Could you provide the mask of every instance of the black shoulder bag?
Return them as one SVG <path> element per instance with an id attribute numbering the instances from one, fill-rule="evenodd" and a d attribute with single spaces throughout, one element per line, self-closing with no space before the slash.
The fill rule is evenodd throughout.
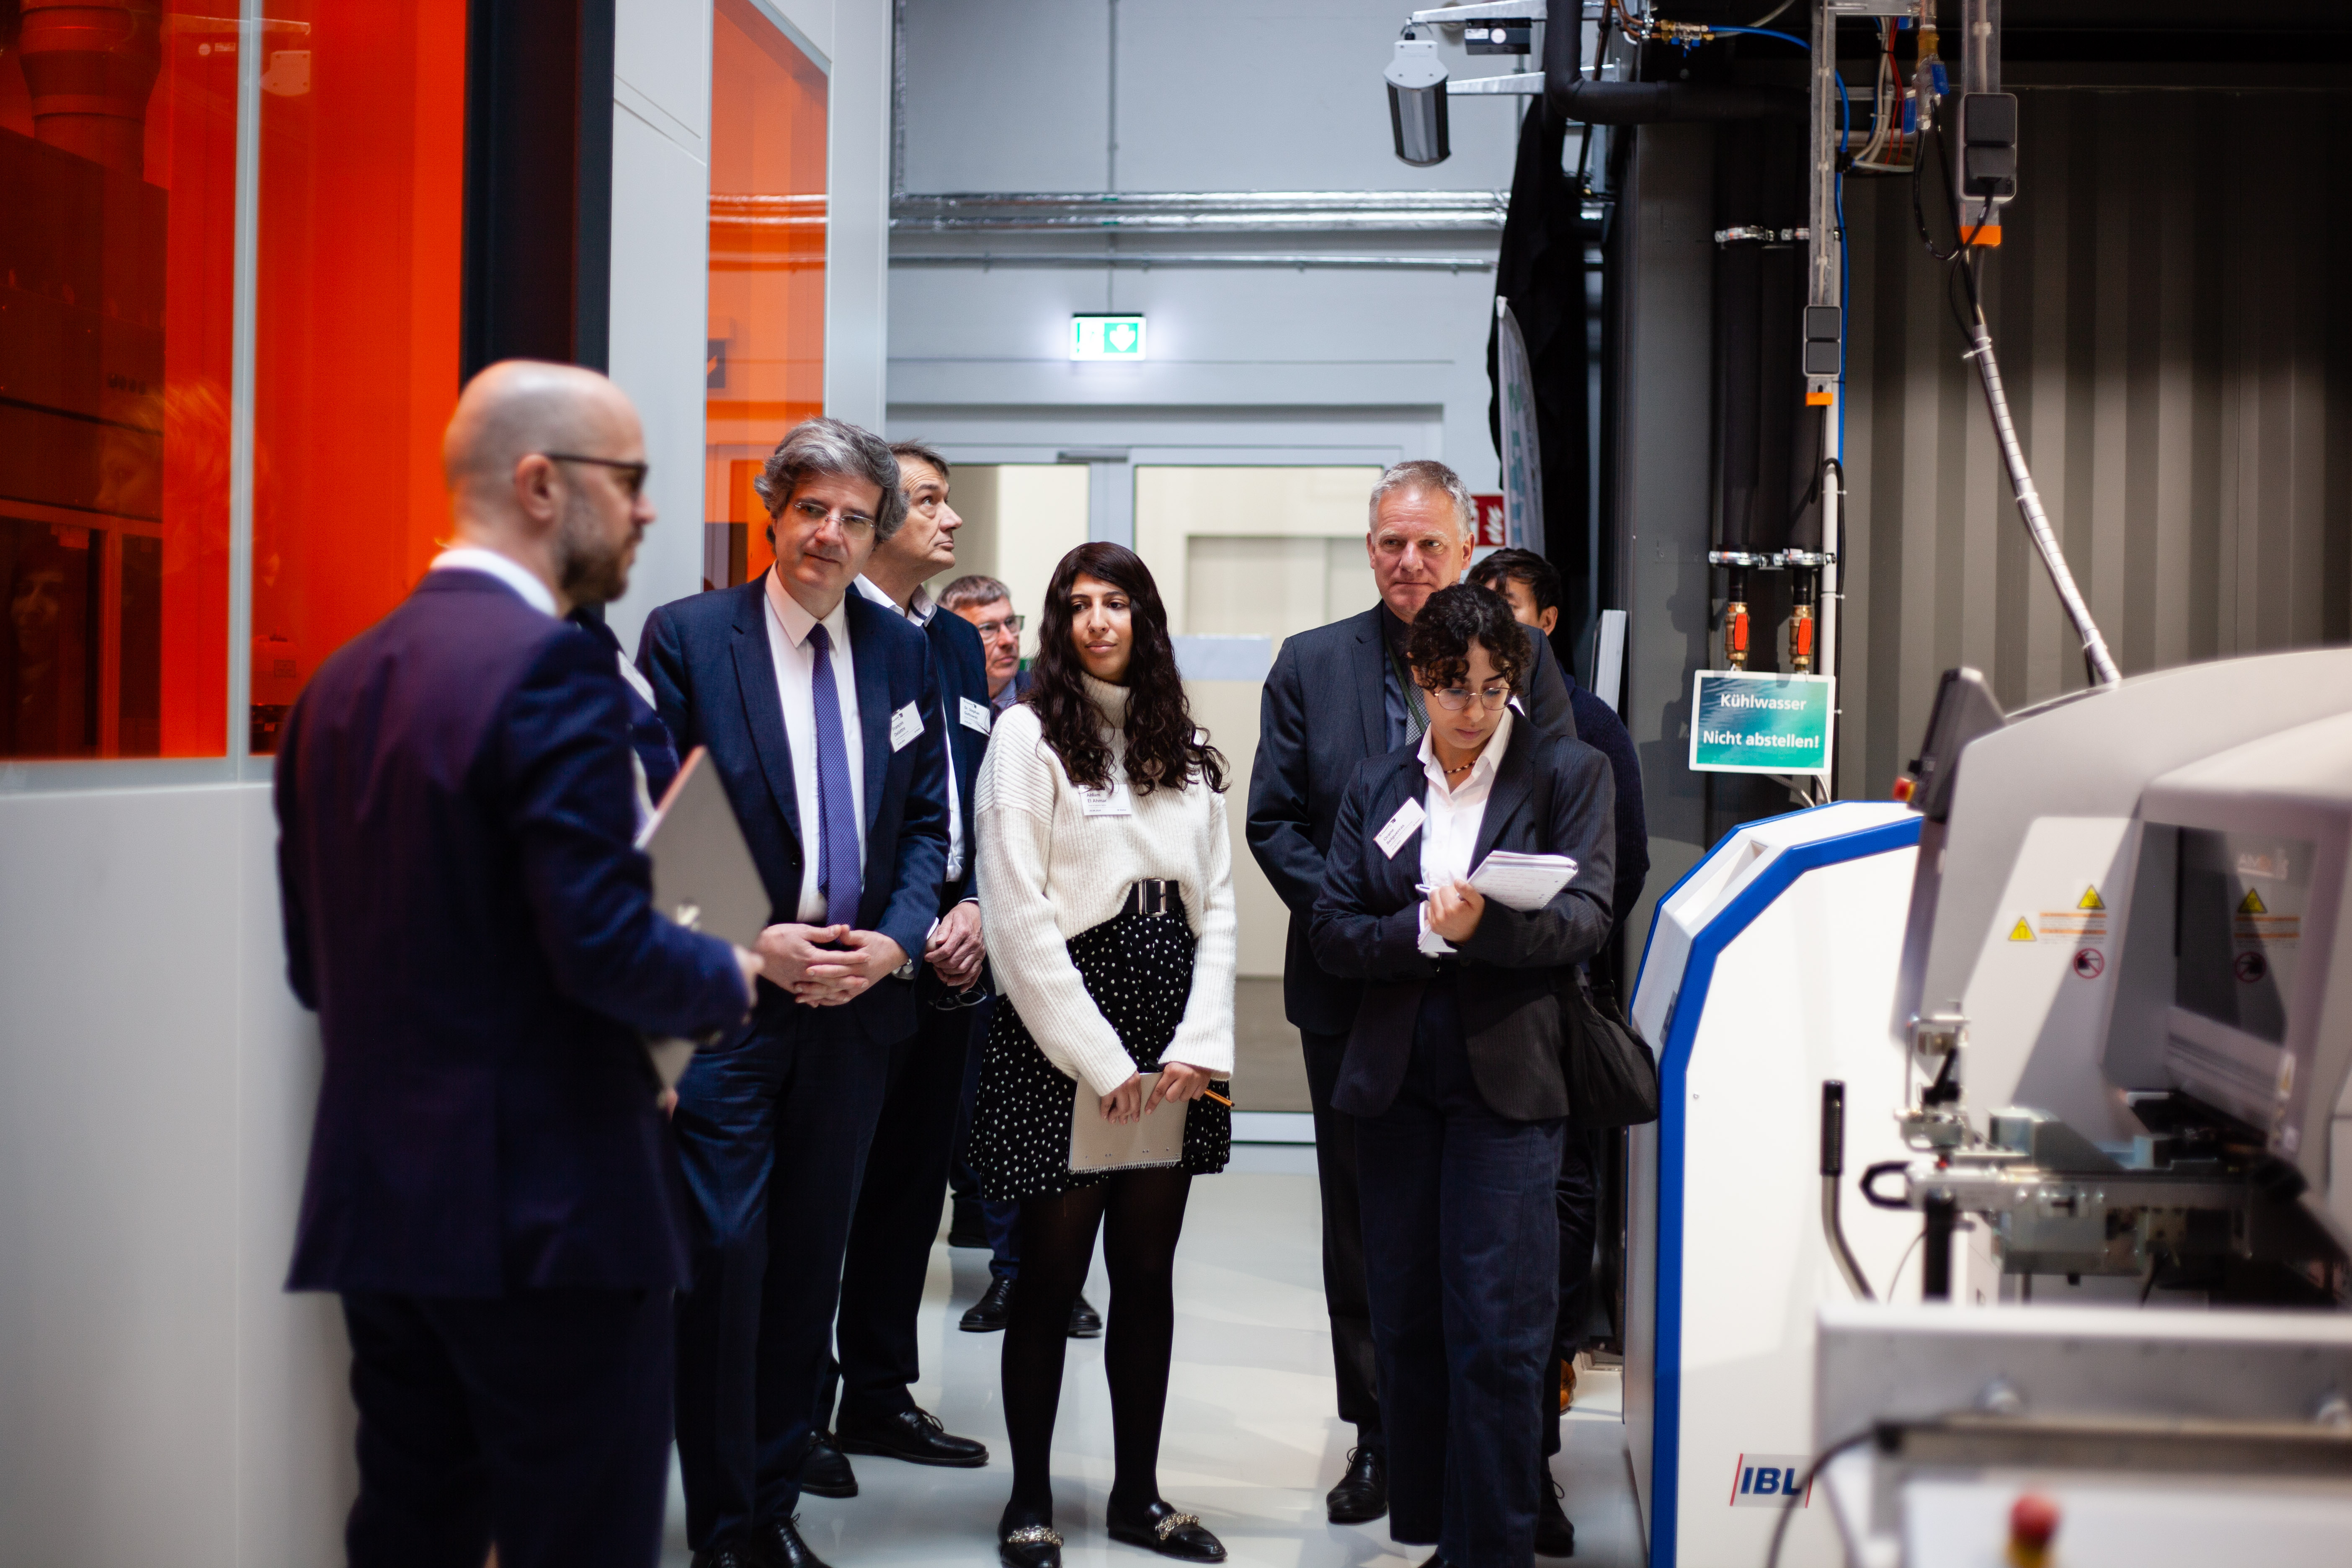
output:
<path id="1" fill-rule="evenodd" d="M 1588 994 L 1579 967 L 1562 968 L 1555 985 L 1562 1022 L 1560 1055 L 1570 1103 L 1569 1128 L 1576 1130 L 1611 1129 L 1650 1123 L 1659 1116 L 1660 1089 L 1655 1057 L 1612 1002 L 1607 1007 L 1598 1006 Z"/>

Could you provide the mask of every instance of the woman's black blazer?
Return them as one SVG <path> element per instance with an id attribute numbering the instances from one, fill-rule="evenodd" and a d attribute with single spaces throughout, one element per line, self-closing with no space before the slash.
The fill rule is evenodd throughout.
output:
<path id="1" fill-rule="evenodd" d="M 1522 912 L 1488 900 L 1480 923 L 1452 966 L 1473 1079 L 1491 1110 L 1507 1120 L 1534 1121 L 1567 1115 L 1570 1107 L 1559 1057 L 1561 1018 L 1553 988 L 1559 970 L 1590 958 L 1608 938 L 1612 882 L 1613 785 L 1603 754 L 1576 739 L 1543 733 L 1517 716 L 1475 841 L 1473 868 L 1493 849 L 1570 855 L 1579 873 L 1544 909 Z M 1333 975 L 1368 981 L 1332 1100 L 1335 1108 L 1354 1115 L 1380 1115 L 1391 1104 L 1407 1066 L 1423 991 L 1441 969 L 1418 948 L 1421 829 L 1385 856 L 1374 838 L 1408 799 L 1425 800 L 1429 786 L 1414 745 L 1360 763 L 1338 814 L 1309 937 L 1318 962 Z"/>

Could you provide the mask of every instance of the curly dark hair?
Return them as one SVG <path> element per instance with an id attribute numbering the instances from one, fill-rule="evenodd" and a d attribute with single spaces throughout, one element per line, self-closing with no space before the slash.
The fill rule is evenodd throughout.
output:
<path id="1" fill-rule="evenodd" d="M 1486 586 L 1460 584 L 1432 594 L 1412 624 L 1405 653 L 1416 681 L 1433 691 L 1466 682 L 1469 655 L 1474 643 L 1485 646 L 1499 676 L 1515 693 L 1522 690 L 1531 656 L 1525 629 L 1514 618 L 1508 602 L 1499 594 Z"/>
<path id="2" fill-rule="evenodd" d="M 1102 712 L 1084 689 L 1084 667 L 1075 649 L 1070 596 L 1079 575 L 1092 576 L 1126 593 L 1130 604 L 1132 650 L 1125 681 L 1129 693 L 1124 726 L 1127 778 L 1135 795 L 1147 795 L 1162 784 L 1181 790 L 1196 776 L 1220 793 L 1227 784 L 1227 763 L 1194 726 L 1168 632 L 1166 614 L 1150 571 L 1134 552 L 1115 543 L 1095 542 L 1074 548 L 1059 563 L 1045 595 L 1036 657 L 1025 701 L 1038 710 L 1045 735 L 1074 783 L 1089 789 L 1108 787 L 1110 753 L 1102 731 Z"/>

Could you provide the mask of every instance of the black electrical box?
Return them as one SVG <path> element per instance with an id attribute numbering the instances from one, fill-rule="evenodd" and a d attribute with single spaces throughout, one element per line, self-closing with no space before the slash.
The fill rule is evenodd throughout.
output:
<path id="1" fill-rule="evenodd" d="M 1804 310 L 1804 346 L 1802 359 L 1802 373 L 1809 377 L 1837 377 L 1842 372 L 1841 332 L 1841 310 L 1835 306 L 1807 306 Z"/>
<path id="2" fill-rule="evenodd" d="M 2005 93 L 1970 93 L 1961 98 L 1959 118 L 1962 165 L 1960 174 L 1961 194 L 1971 199 L 2003 203 L 2015 195 L 2019 114 L 2017 97 Z"/>
<path id="3" fill-rule="evenodd" d="M 1465 51 L 1469 55 L 1528 55 L 1532 46 L 1532 23 L 1528 20 L 1465 23 L 1463 29 Z"/>

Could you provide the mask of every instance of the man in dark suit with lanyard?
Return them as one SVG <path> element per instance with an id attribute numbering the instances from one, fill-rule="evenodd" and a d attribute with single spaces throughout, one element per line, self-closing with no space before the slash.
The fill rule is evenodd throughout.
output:
<path id="1" fill-rule="evenodd" d="M 926 718 L 946 737 L 949 847 L 936 923 L 923 950 L 915 1032 L 891 1047 L 888 1079 L 847 1245 L 836 1329 L 842 1391 L 835 1440 L 841 1450 L 948 1468 L 980 1468 L 989 1459 L 984 1444 L 949 1434 L 911 1398 L 920 1370 L 916 1328 L 950 1163 L 973 1008 L 982 999 L 984 955 L 974 879 L 973 795 L 991 722 L 984 650 L 978 634 L 961 616 L 942 613 L 922 584 L 954 565 L 955 533 L 963 521 L 948 503 L 949 465 L 937 452 L 916 443 L 893 445 L 908 504 L 907 521 L 887 541 L 877 543 L 853 591 L 924 631 L 931 645 L 940 703 Z M 856 1495 L 855 1476 L 845 1459 L 825 1454 L 826 1464 L 803 1466 L 803 1488 L 833 1496 Z M 830 1387 L 817 1412 L 821 1426 L 830 1412 Z"/>
<path id="2" fill-rule="evenodd" d="M 772 921 L 758 942 L 765 969 L 751 1027 L 720 1049 L 701 1053 L 681 1080 L 674 1121 L 698 1215 L 692 1287 L 678 1305 L 678 1438 L 690 1539 L 698 1568 L 823 1568 L 795 1528 L 801 1468 L 813 1442 L 848 1231 L 895 1046 L 915 1031 L 914 974 L 936 922 L 948 849 L 946 767 L 936 666 L 924 631 L 851 590 L 877 544 L 895 533 L 907 514 L 896 460 L 877 437 L 836 420 L 811 419 L 793 428 L 767 460 L 754 487 L 770 510 L 776 564 L 754 582 L 666 605 L 646 620 L 639 660 L 681 750 L 708 747 L 772 899 Z"/>
<path id="3" fill-rule="evenodd" d="M 281 900 L 291 989 L 319 1015 L 326 1058 L 289 1288 L 341 1291 L 352 1348 L 360 1483 L 345 1541 L 355 1568 L 477 1568 L 494 1544 L 509 1568 L 650 1568 L 658 1557 L 670 1433 L 672 1289 L 686 1280 L 688 1218 L 642 1034 L 696 1037 L 737 1026 L 747 1010 L 759 959 L 656 915 L 636 832 L 626 689 L 607 649 L 560 616 L 621 594 L 649 506 L 642 432 L 629 402 L 600 374 L 572 367 L 509 361 L 483 371 L 463 392 L 444 444 L 455 538 L 402 605 L 326 659 L 288 717 L 275 771 Z"/>
<path id="4" fill-rule="evenodd" d="M 1323 1225 L 1324 1274 L 1338 1383 L 1339 1414 L 1359 1432 L 1347 1471 L 1326 1499 L 1334 1523 L 1368 1523 L 1387 1512 L 1386 1445 L 1376 1389 L 1351 1121 L 1330 1103 L 1363 986 L 1325 973 L 1307 940 L 1337 813 L 1359 762 L 1419 741 L 1429 726 L 1420 690 L 1405 671 L 1402 649 L 1412 621 L 1430 595 L 1461 579 L 1475 544 L 1475 507 L 1460 478 L 1442 462 L 1412 459 L 1387 468 L 1371 492 L 1367 551 L 1381 602 L 1368 611 L 1285 639 L 1263 689 L 1259 743 L 1252 776 L 1246 834 L 1254 855 L 1291 913 L 1285 964 L 1285 1014 L 1301 1034 L 1314 1119 Z M 1534 638 L 1534 658 L 1527 687 L 1528 716 L 1541 731 L 1575 736 L 1568 685 L 1547 644 Z"/>

